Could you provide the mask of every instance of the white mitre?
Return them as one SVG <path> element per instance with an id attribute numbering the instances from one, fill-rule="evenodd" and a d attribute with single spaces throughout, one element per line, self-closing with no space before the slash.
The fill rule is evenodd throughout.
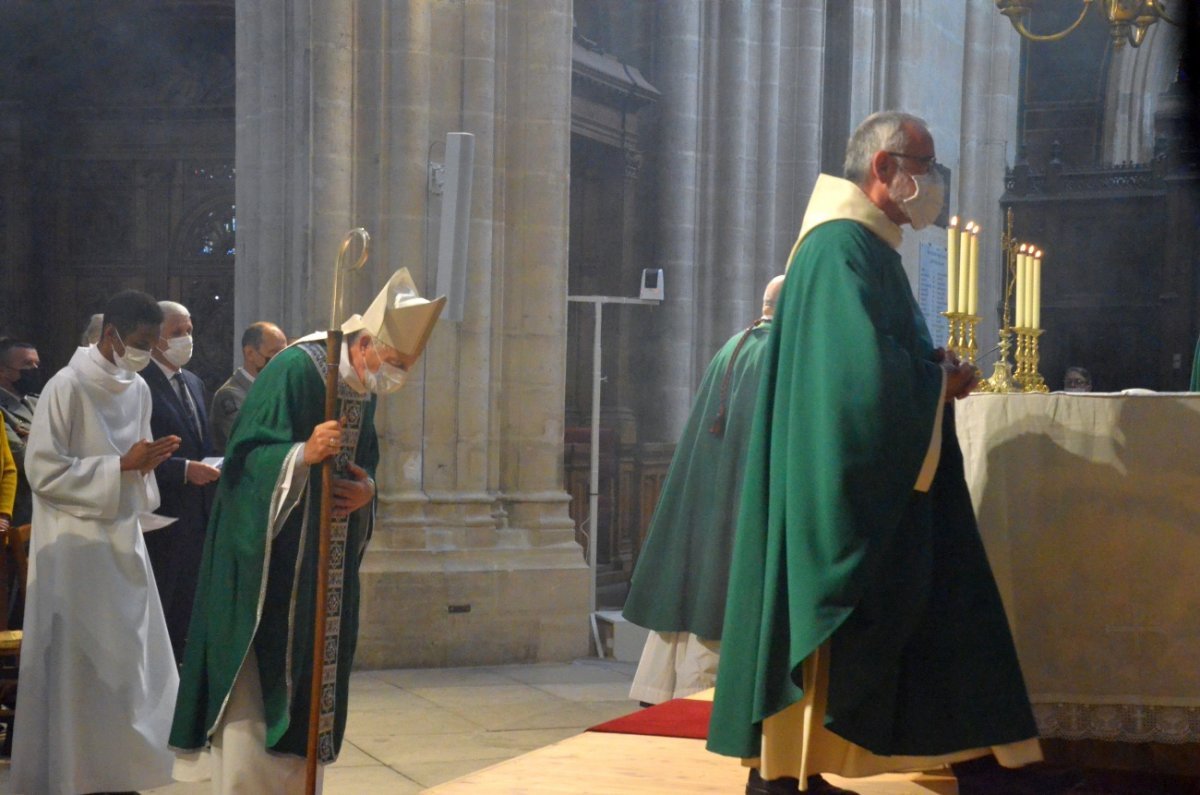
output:
<path id="1" fill-rule="evenodd" d="M 362 315 L 355 314 L 342 324 L 342 331 L 346 334 L 365 330 L 381 343 L 413 358 L 420 356 L 447 300 L 444 295 L 431 301 L 421 297 L 407 268 L 403 268 L 395 272 L 381 291 Z"/>

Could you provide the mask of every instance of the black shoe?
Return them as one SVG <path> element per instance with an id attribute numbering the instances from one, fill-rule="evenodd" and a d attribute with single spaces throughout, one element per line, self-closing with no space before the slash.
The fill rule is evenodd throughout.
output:
<path id="1" fill-rule="evenodd" d="M 825 780 L 820 774 L 809 776 L 807 780 L 807 788 L 805 792 L 820 795 L 858 795 L 853 791 L 838 787 Z"/>
<path id="2" fill-rule="evenodd" d="M 759 770 L 755 768 L 751 768 L 746 788 L 746 795 L 792 795 L 800 792 L 798 779 L 794 777 L 783 777 L 771 780 L 762 779 Z M 819 795 L 858 795 L 853 791 L 834 786 L 828 782 L 820 775 L 810 775 L 806 782 L 807 788 L 804 792 Z"/>
<path id="3" fill-rule="evenodd" d="M 786 777 L 770 780 L 763 779 L 757 768 L 750 768 L 748 780 L 745 791 L 747 795 L 787 795 L 800 792 L 797 777 Z"/>
<path id="4" fill-rule="evenodd" d="M 958 783 L 959 795 L 1063 795 L 1072 791 L 1082 779 L 1077 771 L 1049 766 L 1042 762 L 1019 768 L 1004 768 L 991 755 L 950 765 Z"/>

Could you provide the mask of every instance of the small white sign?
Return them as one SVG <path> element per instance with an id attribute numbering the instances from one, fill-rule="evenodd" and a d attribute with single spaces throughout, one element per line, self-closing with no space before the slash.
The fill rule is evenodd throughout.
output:
<path id="1" fill-rule="evenodd" d="M 941 314 L 947 306 L 947 270 L 947 252 L 944 246 L 924 242 L 919 244 L 918 302 L 935 347 L 944 347 L 948 339 L 948 321 Z"/>

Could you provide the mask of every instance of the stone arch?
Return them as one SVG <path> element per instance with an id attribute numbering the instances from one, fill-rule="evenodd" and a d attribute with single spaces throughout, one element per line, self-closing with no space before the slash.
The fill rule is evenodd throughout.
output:
<path id="1" fill-rule="evenodd" d="M 1138 48 L 1127 47 L 1113 54 L 1107 78 L 1104 110 L 1101 161 L 1107 163 L 1147 163 L 1152 159 L 1155 139 L 1154 118 L 1160 94 L 1166 90 L 1174 79 L 1180 62 L 1183 37 L 1179 29 L 1167 23 L 1158 23 L 1151 27 L 1143 44 Z"/>

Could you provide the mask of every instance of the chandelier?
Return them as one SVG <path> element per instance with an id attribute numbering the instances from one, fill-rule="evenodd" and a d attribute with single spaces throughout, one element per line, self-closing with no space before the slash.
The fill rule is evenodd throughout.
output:
<path id="1" fill-rule="evenodd" d="M 1081 0 L 1082 6 L 1078 18 L 1067 28 L 1056 33 L 1046 34 L 1035 34 L 1028 29 L 1025 23 L 1036 0 L 995 0 L 998 11 L 1007 17 L 1012 25 L 1022 37 L 1036 42 L 1061 40 L 1080 26 L 1092 4 L 1098 5 L 1106 17 L 1110 26 L 1114 49 L 1121 49 L 1127 40 L 1132 47 L 1138 47 L 1145 39 L 1148 29 L 1161 19 L 1173 24 L 1179 24 L 1168 18 L 1162 0 Z"/>

